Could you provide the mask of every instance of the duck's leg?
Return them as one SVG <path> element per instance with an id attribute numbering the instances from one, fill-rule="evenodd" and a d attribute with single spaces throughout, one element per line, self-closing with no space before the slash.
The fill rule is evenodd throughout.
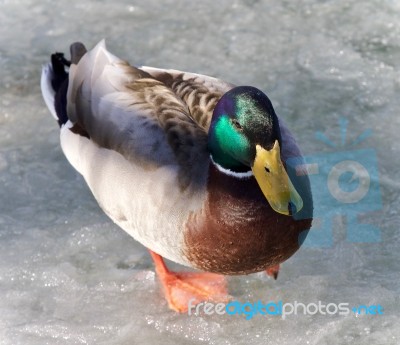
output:
<path id="1" fill-rule="evenodd" d="M 267 275 L 272 277 L 276 280 L 278 277 L 280 267 L 279 263 L 278 265 L 272 266 L 266 269 L 266 273 Z"/>
<path id="2" fill-rule="evenodd" d="M 192 306 L 204 301 L 222 302 L 226 302 L 228 299 L 226 283 L 224 276 L 212 273 L 202 272 L 204 273 L 188 272 L 172 272 L 167 268 L 163 259 L 161 256 L 149 250 L 150 253 L 154 261 L 157 275 L 163 287 L 166 299 L 170 308 L 178 312 L 185 312 L 188 310 L 189 300 Z"/>

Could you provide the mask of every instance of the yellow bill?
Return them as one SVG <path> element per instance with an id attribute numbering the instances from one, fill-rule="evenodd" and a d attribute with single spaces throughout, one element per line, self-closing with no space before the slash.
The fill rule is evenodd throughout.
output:
<path id="1" fill-rule="evenodd" d="M 258 145 L 256 147 L 256 155 L 252 169 L 254 175 L 262 191 L 270 205 L 276 212 L 287 215 L 295 214 L 301 210 L 303 206 L 303 201 L 290 180 L 281 160 L 279 141 L 276 140 L 272 149 L 271 150 L 267 150 Z"/>

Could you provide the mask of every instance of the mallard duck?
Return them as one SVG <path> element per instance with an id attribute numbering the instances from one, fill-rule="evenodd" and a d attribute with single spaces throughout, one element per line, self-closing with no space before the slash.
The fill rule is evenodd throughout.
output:
<path id="1" fill-rule="evenodd" d="M 102 42 L 89 52 L 82 43 L 71 44 L 71 61 L 66 60 L 62 53 L 53 54 L 50 63 L 43 68 L 41 82 L 42 94 L 48 107 L 60 125 L 60 139 L 62 150 L 71 164 L 85 179 L 99 205 L 110 218 L 130 235 L 150 250 L 170 308 L 179 311 L 187 310 L 188 300 L 219 300 L 228 293 L 223 275 L 240 275 L 266 270 L 268 274 L 277 277 L 280 264 L 296 252 L 311 225 L 312 217 L 312 200 L 308 178 L 289 177 L 285 161 L 290 157 L 300 157 L 300 151 L 290 131 L 277 116 L 269 98 L 255 87 L 234 85 L 212 77 L 175 70 L 133 66 L 110 53 Z M 205 272 L 172 272 L 165 264 L 164 258 Z"/>

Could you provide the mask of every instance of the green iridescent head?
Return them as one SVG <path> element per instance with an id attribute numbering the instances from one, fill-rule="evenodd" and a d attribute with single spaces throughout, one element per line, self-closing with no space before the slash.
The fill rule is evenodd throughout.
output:
<path id="1" fill-rule="evenodd" d="M 209 132 L 208 146 L 214 161 L 224 168 L 234 171 L 241 172 L 250 170 L 256 154 L 256 145 L 259 144 L 267 149 L 271 149 L 277 139 L 281 145 L 279 124 L 271 102 L 267 96 L 261 91 L 255 87 L 243 86 L 234 88 L 223 95 L 214 110 Z"/>
<path id="2" fill-rule="evenodd" d="M 291 183 L 281 159 L 280 150 L 282 144 L 279 123 L 271 102 L 265 94 L 256 88 L 244 86 L 234 88 L 223 95 L 215 107 L 208 135 L 208 147 L 214 162 L 223 168 L 235 172 L 246 172 L 251 169 L 263 193 L 271 206 L 276 212 L 288 215 L 298 212 L 303 206 L 301 198 Z"/>

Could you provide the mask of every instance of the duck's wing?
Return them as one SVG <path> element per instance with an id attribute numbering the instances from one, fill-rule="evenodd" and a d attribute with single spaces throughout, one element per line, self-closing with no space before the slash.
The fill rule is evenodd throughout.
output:
<path id="1" fill-rule="evenodd" d="M 173 73 L 150 71 L 150 68 L 136 68 L 108 52 L 105 47 L 104 42 L 100 42 L 97 46 L 82 57 L 78 64 L 71 65 L 69 72 L 69 83 L 67 97 L 67 114 L 73 126 L 70 130 L 84 132 L 100 147 L 116 151 L 134 164 L 141 164 L 150 167 L 170 166 L 179 170 L 180 180 L 182 187 L 199 179 L 202 181 L 208 167 L 209 154 L 207 150 L 207 131 L 213 108 L 224 92 L 210 83 L 211 78 L 205 81 L 198 78 L 189 78 L 183 72 L 177 76 Z"/>

